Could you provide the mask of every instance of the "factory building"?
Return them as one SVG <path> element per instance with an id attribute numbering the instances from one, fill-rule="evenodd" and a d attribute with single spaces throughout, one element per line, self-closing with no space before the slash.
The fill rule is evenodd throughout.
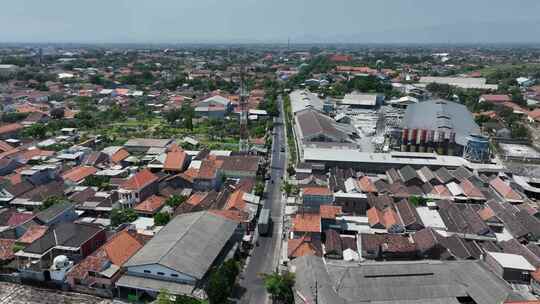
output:
<path id="1" fill-rule="evenodd" d="M 401 152 L 425 152 L 430 153 L 435 152 L 440 155 L 467 156 L 468 160 L 479 162 L 489 159 L 489 145 L 482 144 L 488 140 L 479 137 L 480 131 L 478 126 L 475 122 L 472 115 L 465 106 L 454 102 L 442 100 L 433 100 L 415 104 L 411 104 L 407 109 L 402 121 Z"/>

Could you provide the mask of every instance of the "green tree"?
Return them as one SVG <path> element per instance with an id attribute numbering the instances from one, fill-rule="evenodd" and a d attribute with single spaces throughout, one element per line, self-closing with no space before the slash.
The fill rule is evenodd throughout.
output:
<path id="1" fill-rule="evenodd" d="M 134 210 L 132 209 L 120 209 L 116 208 L 111 211 L 111 215 L 110 217 L 112 226 L 117 226 L 123 223 L 127 223 L 132 222 L 138 218 L 138 217 Z"/>
<path id="2" fill-rule="evenodd" d="M 233 259 L 229 259 L 223 263 L 220 270 L 222 274 L 226 279 L 229 284 L 230 285 L 234 285 L 237 276 L 239 275 L 240 271 L 240 267 L 239 263 L 235 260 Z"/>
<path id="3" fill-rule="evenodd" d="M 43 202 L 41 209 L 44 210 L 54 205 L 62 203 L 66 201 L 63 197 L 55 196 L 48 196 Z"/>
<path id="4" fill-rule="evenodd" d="M 28 116 L 28 113 L 8 112 L 6 112 L 1 114 L 1 118 L 0 118 L 2 122 L 11 123 L 12 123 L 23 120 L 24 119 Z"/>
<path id="5" fill-rule="evenodd" d="M 210 275 L 209 280 L 206 291 L 208 296 L 209 302 L 211 304 L 219 304 L 226 303 L 232 291 L 232 287 L 228 284 L 227 280 L 223 276 L 219 269 L 217 271 L 213 271 Z"/>
<path id="6" fill-rule="evenodd" d="M 64 116 L 65 111 L 64 108 L 53 108 L 50 113 L 52 118 L 55 119 L 62 119 Z"/>
<path id="7" fill-rule="evenodd" d="M 264 183 L 260 182 L 257 182 L 254 188 L 254 191 L 255 195 L 260 196 L 262 196 L 263 195 L 265 186 Z"/>
<path id="8" fill-rule="evenodd" d="M 166 204 L 169 206 L 175 208 L 179 206 L 184 203 L 187 199 L 187 197 L 182 195 L 173 195 L 168 198 L 167 197 Z"/>
<path id="9" fill-rule="evenodd" d="M 163 226 L 167 224 L 170 220 L 171 218 L 169 213 L 163 212 L 159 212 L 154 215 L 154 221 L 155 225 L 159 226 Z"/>
<path id="10" fill-rule="evenodd" d="M 295 281 L 294 274 L 289 272 L 282 274 L 277 273 L 279 272 L 275 272 L 270 274 L 265 274 L 263 278 L 265 287 L 267 291 L 271 296 L 272 300 L 276 303 L 291 304 L 294 302 L 293 288 Z"/>
<path id="11" fill-rule="evenodd" d="M 426 205 L 428 200 L 426 198 L 418 196 L 411 196 L 410 198 L 409 196 L 409 201 L 412 205 L 416 207 L 420 206 L 424 206 Z"/>
<path id="12" fill-rule="evenodd" d="M 177 109 L 174 109 L 167 112 L 166 112 L 164 116 L 167 121 L 169 124 L 173 124 L 182 117 L 182 113 L 181 110 Z"/>
<path id="13" fill-rule="evenodd" d="M 175 297 L 177 298 L 176 299 L 175 304 L 203 304 L 203 302 L 197 299 L 189 297 L 190 296 L 180 295 Z"/>
<path id="14" fill-rule="evenodd" d="M 112 185 L 110 183 L 110 177 L 105 176 L 101 176 L 91 175 L 86 178 L 83 183 L 84 186 L 92 187 L 96 187 L 100 190 L 110 190 L 112 189 Z"/>
<path id="15" fill-rule="evenodd" d="M 282 186 L 282 191 L 284 191 L 287 195 L 288 196 L 292 196 L 290 195 L 295 194 L 298 192 L 298 188 L 294 185 L 290 183 L 287 181 L 285 181 Z"/>
<path id="16" fill-rule="evenodd" d="M 46 125 L 45 125 L 41 123 L 37 123 L 28 127 L 23 130 L 23 136 L 28 137 L 36 138 L 39 139 L 43 139 L 46 137 L 47 129 Z"/>
<path id="17" fill-rule="evenodd" d="M 237 261 L 230 259 L 223 263 L 223 265 L 218 268 L 213 270 L 209 278 L 209 281 L 206 290 L 209 300 L 210 304 L 217 304 L 226 303 L 231 294 L 236 281 L 236 278 L 240 272 L 240 267 Z"/>
<path id="18" fill-rule="evenodd" d="M 171 295 L 167 289 L 163 288 L 161 289 L 160 289 L 156 302 L 158 304 L 174 304 L 174 303 L 171 299 Z"/>

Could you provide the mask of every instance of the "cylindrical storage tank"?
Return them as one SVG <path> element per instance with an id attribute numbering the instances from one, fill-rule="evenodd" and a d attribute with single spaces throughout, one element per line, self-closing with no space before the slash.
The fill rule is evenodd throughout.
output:
<path id="1" fill-rule="evenodd" d="M 454 132 L 450 132 L 449 136 L 448 145 L 448 155 L 454 155 L 455 147 L 455 141 L 456 133 Z"/>
<path id="2" fill-rule="evenodd" d="M 402 141 L 403 143 L 407 143 L 408 141 L 409 130 L 408 128 L 404 128 L 402 132 Z"/>
<path id="3" fill-rule="evenodd" d="M 427 131 L 426 129 L 422 129 L 420 132 L 419 148 L 418 149 L 419 152 L 425 152 L 426 148 Z"/>
<path id="4" fill-rule="evenodd" d="M 412 129 L 411 135 L 409 143 L 411 145 L 415 145 L 417 140 L 418 133 L 418 129 Z"/>
<path id="5" fill-rule="evenodd" d="M 444 155 L 445 141 L 445 132 L 439 130 L 437 136 L 437 153 L 441 155 Z"/>
<path id="6" fill-rule="evenodd" d="M 468 160 L 472 162 L 482 162 L 489 161 L 490 155 L 490 149 L 489 142 L 488 138 L 480 135 L 471 135 L 467 137 L 467 143 L 464 149 L 463 157 Z"/>
<path id="7" fill-rule="evenodd" d="M 401 148 L 401 152 L 406 152 L 407 150 L 408 140 L 409 134 L 409 130 L 408 128 L 404 128 L 402 131 L 402 137 Z"/>
<path id="8" fill-rule="evenodd" d="M 430 153 L 433 152 L 434 147 L 435 135 L 435 130 L 429 130 L 428 134 L 428 138 L 426 146 L 427 147 L 426 151 Z"/>

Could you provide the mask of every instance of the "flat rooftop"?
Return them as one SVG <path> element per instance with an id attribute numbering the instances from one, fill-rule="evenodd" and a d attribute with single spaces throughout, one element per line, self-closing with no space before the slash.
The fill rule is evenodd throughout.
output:
<path id="1" fill-rule="evenodd" d="M 306 148 L 304 151 L 304 161 L 323 162 L 339 162 L 383 164 L 412 165 L 422 166 L 427 165 L 451 167 L 458 167 L 467 163 L 467 161 L 460 157 L 452 156 L 438 155 L 434 153 L 416 153 L 402 152 L 380 153 L 375 153 L 363 152 L 355 150 Z"/>
<path id="2" fill-rule="evenodd" d="M 520 158 L 529 159 L 540 159 L 540 152 L 534 149 L 533 147 L 521 144 L 517 144 L 499 143 L 499 146 L 504 157 Z"/>

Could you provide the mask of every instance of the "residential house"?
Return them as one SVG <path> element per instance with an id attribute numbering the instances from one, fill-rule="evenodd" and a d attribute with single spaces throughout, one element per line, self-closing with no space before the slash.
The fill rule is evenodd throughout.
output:
<path id="1" fill-rule="evenodd" d="M 219 95 L 215 95 L 207 98 L 197 103 L 195 110 L 196 115 L 211 118 L 224 118 L 227 113 L 231 110 L 231 103 L 229 99 L 225 97 Z"/>
<path id="2" fill-rule="evenodd" d="M 343 249 L 341 237 L 337 231 L 333 229 L 329 229 L 324 231 L 324 256 L 327 258 L 342 260 L 343 256 Z"/>
<path id="3" fill-rule="evenodd" d="M 252 224 L 254 221 L 258 211 L 260 207 L 260 198 L 250 193 L 248 193 L 242 190 L 236 190 L 229 196 L 222 210 L 233 210 L 238 211 L 244 214 L 247 220 L 245 224 L 247 225 L 245 228 L 246 231 L 250 231 L 254 229 Z"/>
<path id="4" fill-rule="evenodd" d="M 35 217 L 36 222 L 40 225 L 51 226 L 63 222 L 71 222 L 78 218 L 78 214 L 76 213 L 74 204 L 67 202 L 55 204 L 44 210 L 37 213 Z"/>
<path id="5" fill-rule="evenodd" d="M 401 235 L 385 234 L 374 234 L 360 233 L 359 237 L 361 245 L 361 257 L 369 259 L 378 259 L 382 258 L 386 260 L 406 259 L 411 260 L 417 258 L 417 250 L 415 245 L 409 237 Z"/>
<path id="6" fill-rule="evenodd" d="M 296 239 L 289 239 L 287 242 L 287 257 L 291 260 L 303 256 L 310 255 L 322 257 L 323 251 L 320 239 L 313 239 L 308 236 L 304 236 Z"/>
<path id="7" fill-rule="evenodd" d="M 78 166 L 70 169 L 63 173 L 61 177 L 68 185 L 74 185 L 81 184 L 88 177 L 94 174 L 98 171 L 95 167 L 87 166 Z"/>
<path id="8" fill-rule="evenodd" d="M 506 183 L 498 177 L 496 177 L 489 182 L 490 186 L 507 201 L 511 203 L 521 203 L 523 202 L 523 198 Z"/>
<path id="9" fill-rule="evenodd" d="M 83 164 L 85 166 L 98 166 L 100 167 L 106 163 L 110 162 L 110 157 L 106 153 L 99 151 L 96 151 L 92 152 L 84 159 Z"/>
<path id="10" fill-rule="evenodd" d="M 66 281 L 73 290 L 86 293 L 93 293 L 103 296 L 112 297 L 116 282 L 124 272 L 121 267 L 136 253 L 143 247 L 148 238 L 128 228 L 119 232 L 111 237 L 105 244 L 83 260 L 70 271 L 67 276 Z"/>
<path id="11" fill-rule="evenodd" d="M 133 208 L 137 204 L 143 201 L 152 195 L 157 194 L 158 188 L 159 177 L 150 172 L 147 168 L 143 170 L 138 172 L 129 178 L 124 182 L 120 186 L 118 191 L 119 195 L 119 202 L 123 208 Z"/>
<path id="12" fill-rule="evenodd" d="M 77 263 L 93 252 L 103 244 L 106 240 L 106 234 L 104 229 L 92 224 L 72 223 L 63 222 L 53 226 L 42 236 L 23 249 L 16 253 L 17 264 L 22 277 L 25 278 L 40 281 L 49 281 L 53 277 L 52 272 L 53 260 L 59 256 L 65 256 L 71 263 Z"/>
<path id="13" fill-rule="evenodd" d="M 481 95 L 479 101 L 480 103 L 485 102 L 486 102 L 494 104 L 501 104 L 505 102 L 512 102 L 512 98 L 508 95 L 503 95 L 487 94 L 483 94 L 485 95 Z"/>
<path id="14" fill-rule="evenodd" d="M 404 199 L 395 204 L 398 214 L 402 220 L 404 226 L 406 230 L 413 230 L 415 231 L 423 229 L 424 227 L 423 223 L 415 208 L 413 206 L 408 200 Z"/>
<path id="15" fill-rule="evenodd" d="M 306 213 L 300 212 L 295 215 L 292 221 L 292 226 L 293 238 L 300 238 L 308 235 L 311 239 L 320 239 L 322 230 L 321 227 L 321 215 L 318 213 Z"/>
<path id="16" fill-rule="evenodd" d="M 321 216 L 321 221 L 322 231 L 329 229 L 335 229 L 339 231 L 341 230 L 341 223 L 337 221 L 337 217 L 343 215 L 342 207 L 334 205 L 321 205 L 319 209 L 319 213 Z"/>
<path id="17" fill-rule="evenodd" d="M 398 172 L 401 178 L 401 179 L 406 186 L 421 186 L 425 183 L 424 182 L 418 174 L 416 170 L 410 166 L 406 166 L 401 168 Z"/>
<path id="18" fill-rule="evenodd" d="M 534 266 L 529 263 L 522 255 L 496 252 L 486 252 L 483 259 L 490 267 L 493 272 L 507 281 L 514 283 L 530 284 L 531 274 L 536 270 Z"/>
<path id="19" fill-rule="evenodd" d="M 221 171 L 225 177 L 230 178 L 254 178 L 256 177 L 261 159 L 259 156 L 249 156 L 236 156 L 218 157 L 218 159 L 222 161 Z"/>
<path id="20" fill-rule="evenodd" d="M 301 189 L 300 194 L 303 204 L 304 208 L 315 210 L 318 210 L 321 205 L 327 205 L 333 203 L 333 193 L 328 187 L 324 186 L 309 186 Z"/>
<path id="21" fill-rule="evenodd" d="M 0 176 L 3 176 L 11 173 L 15 171 L 21 164 L 17 161 L 16 160 L 11 158 L 6 157 L 0 159 Z"/>
<path id="22" fill-rule="evenodd" d="M 133 138 L 135 139 L 130 139 L 124 144 L 124 148 L 130 153 L 144 153 L 148 152 L 152 148 L 157 149 L 161 149 L 165 150 L 172 142 L 172 139 L 159 139 L 137 138 Z"/>
<path id="23" fill-rule="evenodd" d="M 195 190 L 201 191 L 212 190 L 212 189 L 217 190 L 221 186 L 222 180 L 222 173 L 220 169 L 224 161 L 219 160 L 214 157 L 210 157 L 201 161 L 200 167 L 197 173 L 193 179 L 193 186 Z"/>
<path id="24" fill-rule="evenodd" d="M 19 133 L 21 132 L 24 127 L 22 124 L 16 123 L 10 123 L 12 124 L 7 124 L 0 126 L 0 139 L 2 139 L 17 138 Z"/>
<path id="25" fill-rule="evenodd" d="M 30 169 L 25 169 L 20 172 L 22 179 L 27 181 L 35 185 L 43 185 L 48 183 L 56 179 L 58 175 L 59 166 L 55 165 L 36 165 L 29 168 Z"/>
<path id="26" fill-rule="evenodd" d="M 164 207 L 166 202 L 166 198 L 161 196 L 153 195 L 136 205 L 133 209 L 134 209 L 136 213 L 142 216 L 148 216 L 152 217 L 153 216 L 157 213 Z"/>
<path id="27" fill-rule="evenodd" d="M 163 170 L 171 173 L 184 171 L 188 161 L 188 156 L 186 152 L 181 149 L 178 145 L 174 144 L 169 147 L 169 148 L 166 154 L 165 161 L 163 165 Z"/>
<path id="28" fill-rule="evenodd" d="M 64 197 L 65 185 L 63 181 L 58 181 L 57 180 L 35 187 L 33 187 L 29 190 L 11 200 L 10 205 L 14 206 L 23 207 L 29 209 L 34 209 L 40 207 L 47 198 L 52 197 Z"/>

